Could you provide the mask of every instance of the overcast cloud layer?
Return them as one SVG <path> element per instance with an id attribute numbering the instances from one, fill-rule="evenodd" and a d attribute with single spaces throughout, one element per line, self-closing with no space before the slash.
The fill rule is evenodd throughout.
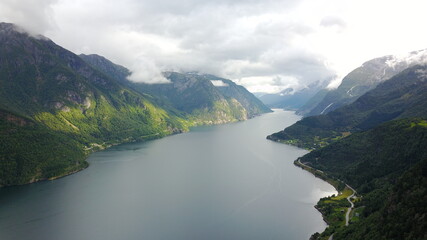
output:
<path id="1" fill-rule="evenodd" d="M 415 50 L 427 48 L 427 34 L 425 30 L 427 1 L 423 0 L 266 0 L 126 0 L 119 1 L 107 0 L 1 0 L 0 5 L 0 21 L 12 22 L 22 26 L 33 33 L 40 33 L 75 53 L 98 54 L 127 67 L 133 72 L 131 80 L 149 82 L 166 82 L 160 73 L 167 70 L 182 71 L 200 71 L 231 79 L 253 91 L 277 92 L 288 87 L 300 88 L 316 81 L 334 81 L 335 87 L 343 76 L 369 59 L 390 54 L 400 54 Z"/>

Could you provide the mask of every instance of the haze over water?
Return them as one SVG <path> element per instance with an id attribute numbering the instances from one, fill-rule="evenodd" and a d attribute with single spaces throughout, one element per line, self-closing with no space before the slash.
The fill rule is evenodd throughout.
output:
<path id="1" fill-rule="evenodd" d="M 296 122 L 300 118 L 291 112 L 279 110 L 247 121 L 224 125 L 194 128 L 191 132 L 172 136 L 150 142 L 125 144 L 89 156 L 90 167 L 83 171 L 58 180 L 0 189 L 0 239 L 34 239 L 89 239 L 93 240 L 120 239 L 168 240 L 211 239 L 276 239 L 295 240 L 308 239 L 312 233 L 322 231 L 326 226 L 319 212 L 313 207 L 320 197 L 336 193 L 332 186 L 293 165 L 293 161 L 308 151 L 266 140 L 266 136 Z"/>

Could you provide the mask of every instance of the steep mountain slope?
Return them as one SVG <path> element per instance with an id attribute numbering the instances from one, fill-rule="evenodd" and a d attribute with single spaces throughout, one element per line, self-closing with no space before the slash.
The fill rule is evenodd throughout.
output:
<path id="1" fill-rule="evenodd" d="M 355 203 L 361 213 L 360 218 L 348 227 L 342 227 L 335 230 L 334 239 L 425 239 L 426 235 L 424 228 L 427 224 L 425 217 L 427 210 L 425 203 L 426 198 L 427 164 L 427 122 L 425 118 L 412 118 L 393 121 L 381 125 L 368 131 L 357 133 L 325 147 L 311 152 L 299 159 L 301 162 L 320 170 L 334 178 L 340 179 L 347 183 L 363 196 L 360 202 Z"/>
<path id="2" fill-rule="evenodd" d="M 296 112 L 298 115 L 307 116 L 309 112 L 313 110 L 323 99 L 328 93 L 331 90 L 329 90 L 325 88 L 320 90 L 305 103 L 305 104 L 298 108 L 298 109 Z"/>
<path id="3" fill-rule="evenodd" d="M 371 60 L 366 62 L 360 67 L 354 70 L 345 76 L 341 84 L 337 89 L 329 91 L 317 105 L 305 115 L 310 116 L 328 113 L 342 106 L 344 106 L 353 102 L 359 97 L 370 90 L 374 89 L 379 84 L 399 73 L 407 68 L 415 65 L 427 59 L 427 49 L 410 53 L 406 56 L 401 58 L 393 56 L 387 56 Z"/>
<path id="4" fill-rule="evenodd" d="M 172 106 L 178 110 L 184 112 L 189 119 L 196 124 L 215 124 L 247 119 L 263 113 L 272 111 L 263 104 L 245 89 L 229 80 L 223 79 L 210 75 L 202 75 L 191 73 L 187 73 L 165 72 L 164 76 L 172 82 L 169 84 L 154 84 L 132 83 L 132 87 L 139 92 L 155 96 L 161 99 L 162 104 Z M 215 86 L 216 81 L 221 82 L 221 86 Z"/>
<path id="5" fill-rule="evenodd" d="M 382 203 L 379 210 L 369 214 L 362 214 L 362 220 L 351 225 L 348 228 L 340 229 L 334 234 L 334 239 L 353 239 L 357 240 L 368 239 L 401 240 L 399 239 L 410 240 L 427 239 L 427 235 L 425 230 L 427 227 L 427 222 L 425 218 L 427 211 L 425 202 L 427 201 L 427 160 L 423 160 L 404 173 L 392 187 L 386 198 Z M 377 198 L 373 193 L 371 198 Z M 367 208 L 370 203 L 365 203 Z"/>
<path id="6" fill-rule="evenodd" d="M 78 56 L 42 36 L 31 36 L 12 24 L 0 23 L 0 132 L 1 136 L 0 161 L 0 186 L 20 184 L 59 177 L 81 169 L 88 165 L 84 160 L 89 152 L 119 143 L 157 138 L 171 134 L 186 131 L 192 125 L 222 123 L 246 119 L 270 110 L 245 89 L 225 79 L 221 80 L 227 87 L 220 90 L 207 76 L 173 73 L 165 73 L 171 80 L 172 84 L 151 85 L 134 83 L 127 80 L 129 70 L 97 55 L 84 55 Z"/>
<path id="7" fill-rule="evenodd" d="M 58 177 L 80 170 L 88 166 L 85 160 L 86 154 L 84 150 L 85 146 L 74 134 L 65 133 L 57 131 L 53 131 L 47 127 L 33 120 L 0 110 L 0 131 L 1 135 L 0 140 L 0 186 L 8 185 L 23 184 L 40 180 Z"/>
<path id="8" fill-rule="evenodd" d="M 269 140 L 282 141 L 299 146 L 309 148 L 315 148 L 326 144 L 354 132 L 371 128 L 381 123 L 394 119 L 410 117 L 422 117 L 427 116 L 427 66 L 423 65 L 417 65 L 406 70 L 379 85 L 374 89 L 365 94 L 352 104 L 343 107 L 324 115 L 308 117 L 301 120 L 282 131 L 268 136 Z"/>
<path id="9" fill-rule="evenodd" d="M 153 95 L 147 94 L 147 92 L 140 88 L 137 83 L 132 82 L 127 79 L 131 72 L 130 70 L 120 65 L 114 63 L 102 56 L 94 54 L 87 55 L 83 54 L 80 54 L 79 57 L 92 67 L 97 70 L 114 79 L 118 81 L 129 88 L 141 94 L 148 100 L 152 102 L 166 110 L 169 114 L 185 118 L 185 114 L 182 112 L 174 108 L 169 102 L 164 100 L 162 96 Z"/>
<path id="10" fill-rule="evenodd" d="M 302 89 L 296 90 L 292 88 L 288 88 L 278 93 L 274 94 L 263 94 L 258 97 L 264 104 L 272 108 L 277 108 L 290 109 L 295 110 L 300 108 L 307 103 L 310 99 L 327 86 L 326 82 L 317 81 L 317 82 L 312 83 Z"/>
<path id="11" fill-rule="evenodd" d="M 33 37 L 20 30 L 11 24 L 0 23 L 0 126 L 2 138 L 2 146 L 0 154 L 0 185 L 20 184 L 63 175 L 88 165 L 82 159 L 91 150 L 122 142 L 154 138 L 186 130 L 188 122 L 175 116 L 169 115 L 168 112 L 152 103 L 139 93 L 125 86 L 115 79 L 91 67 L 79 57 L 41 36 Z M 71 156 L 77 156 L 74 160 Z"/>
<path id="12" fill-rule="evenodd" d="M 242 86 L 236 84 L 232 81 L 227 79 L 217 77 L 213 75 L 208 75 L 204 74 L 206 75 L 202 75 L 211 81 L 221 93 L 224 97 L 229 98 L 236 99 L 246 109 L 248 118 L 251 118 L 260 114 L 272 111 L 265 105 L 256 97 L 245 88 Z"/>
<path id="13" fill-rule="evenodd" d="M 263 113 L 272 111 L 252 94 L 242 87 L 229 80 L 206 74 L 168 72 L 164 73 L 165 77 L 172 82 L 169 84 L 149 84 L 130 82 L 126 78 L 131 72 L 123 67 L 115 64 L 100 56 L 96 55 L 80 55 L 84 60 L 95 68 L 109 75 L 114 75 L 131 88 L 143 94 L 150 99 L 176 115 L 182 115 L 191 119 L 191 121 L 197 124 L 205 124 L 222 123 L 250 118 Z"/>
<path id="14" fill-rule="evenodd" d="M 80 54 L 79 57 L 83 59 L 83 60 L 94 68 L 107 75 L 114 79 L 119 80 L 120 82 L 128 84 L 130 82 L 126 79 L 131 73 L 128 69 L 120 65 L 114 63 L 107 59 L 102 56 L 101 56 L 94 54 L 87 55 L 83 54 Z"/>

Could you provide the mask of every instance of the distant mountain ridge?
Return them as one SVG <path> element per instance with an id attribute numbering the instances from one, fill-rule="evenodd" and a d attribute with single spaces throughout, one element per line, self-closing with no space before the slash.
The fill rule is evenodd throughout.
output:
<path id="1" fill-rule="evenodd" d="M 407 68 L 415 65 L 421 62 L 427 61 L 427 50 L 422 50 L 409 53 L 406 57 L 398 57 L 391 55 L 373 59 L 364 63 L 363 65 L 349 73 L 343 80 L 339 87 L 336 89 L 328 91 L 321 101 L 317 100 L 315 106 L 308 107 L 304 107 L 298 110 L 297 113 L 306 116 L 311 116 L 325 114 L 345 105 L 352 103 L 365 93 L 375 88 L 379 84 L 387 80 Z"/>
<path id="2" fill-rule="evenodd" d="M 169 84 L 150 84 L 134 83 L 135 88 L 142 92 L 153 95 L 160 96 L 178 110 L 182 111 L 190 115 L 192 119 L 200 124 L 222 123 L 235 120 L 244 120 L 266 112 L 272 111 L 263 104 L 244 88 L 235 84 L 231 81 L 210 75 L 202 75 L 191 73 L 186 73 L 166 72 L 165 77 L 173 83 Z M 215 86 L 211 81 L 221 81 L 223 86 Z"/>
<path id="3" fill-rule="evenodd" d="M 387 121 L 395 119 L 411 117 L 423 117 L 427 116 L 427 65 L 417 65 L 407 69 L 399 74 L 384 82 L 362 96 L 353 103 L 323 115 L 307 117 L 282 131 L 268 136 L 269 139 L 290 143 L 301 147 L 312 148 L 317 148 L 349 134 L 353 132 L 369 129 Z"/>
<path id="4" fill-rule="evenodd" d="M 166 78 L 172 83 L 152 84 L 130 82 L 126 78 L 131 72 L 123 67 L 115 64 L 98 55 L 79 55 L 86 61 L 94 67 L 100 69 L 106 73 L 115 75 L 118 79 L 122 79 L 128 86 L 142 94 L 152 96 L 152 100 L 164 106 L 178 110 L 187 115 L 191 119 L 199 124 L 225 123 L 230 121 L 243 120 L 254 117 L 263 113 L 272 111 L 267 107 L 251 93 L 243 87 L 236 84 L 233 81 L 208 74 L 168 72 L 163 73 Z M 215 87 L 215 83 L 222 83 Z"/>
<path id="5" fill-rule="evenodd" d="M 320 90 L 309 99 L 309 100 L 305 102 L 306 103 L 297 109 L 296 114 L 304 116 L 308 116 L 308 113 L 312 111 L 325 97 L 329 92 L 330 90 L 326 88 Z"/>
<path id="6" fill-rule="evenodd" d="M 314 96 L 323 89 L 327 87 L 327 81 L 316 81 L 301 89 L 297 90 L 290 88 L 285 89 L 278 93 L 273 94 L 269 93 L 259 94 L 257 97 L 266 105 L 272 108 L 280 108 L 284 109 L 293 110 L 299 109 L 303 106 Z"/>

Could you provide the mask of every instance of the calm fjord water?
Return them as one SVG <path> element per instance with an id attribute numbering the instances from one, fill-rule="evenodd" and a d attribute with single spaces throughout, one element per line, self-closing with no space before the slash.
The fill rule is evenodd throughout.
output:
<path id="1" fill-rule="evenodd" d="M 274 239 L 295 240 L 308 239 L 312 233 L 323 230 L 326 226 L 319 212 L 313 207 L 320 197 L 336 193 L 332 186 L 293 165 L 293 160 L 307 152 L 304 150 L 266 140 L 267 135 L 280 130 L 300 119 L 291 112 L 277 111 L 247 121 L 224 125 L 194 128 L 191 132 L 144 143 L 123 144 L 89 156 L 90 167 L 83 171 L 58 180 L 0 189 L 0 239 L 86 240 L 133 239 L 155 240 L 262 239 Z"/>

